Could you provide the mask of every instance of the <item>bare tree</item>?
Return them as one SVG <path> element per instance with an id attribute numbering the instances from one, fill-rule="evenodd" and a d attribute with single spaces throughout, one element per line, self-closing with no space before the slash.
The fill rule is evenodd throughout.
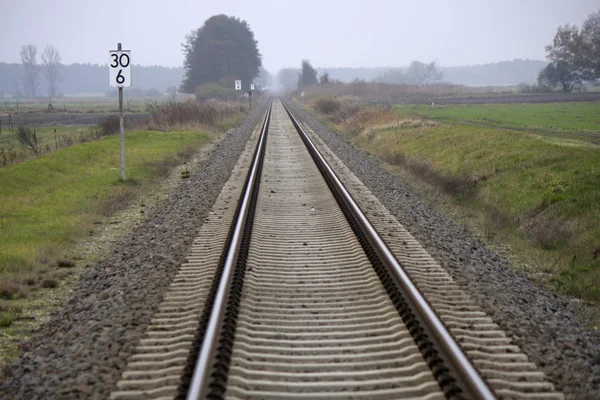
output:
<path id="1" fill-rule="evenodd" d="M 44 50 L 42 57 L 43 67 L 44 73 L 48 82 L 48 90 L 49 102 L 51 105 L 52 100 L 55 96 L 57 91 L 57 84 L 60 80 L 59 71 L 60 64 L 62 60 L 59 51 L 55 47 L 51 45 L 47 45 Z"/>
<path id="2" fill-rule="evenodd" d="M 438 70 L 438 66 L 436 60 L 429 63 L 425 63 L 418 61 L 412 61 L 405 74 L 409 79 L 412 82 L 418 85 L 421 85 L 439 80 L 442 78 L 443 74 L 442 72 Z"/>
<path id="3" fill-rule="evenodd" d="M 177 88 L 174 86 L 169 86 L 166 91 L 169 97 L 171 103 L 176 103 L 177 99 Z"/>
<path id="4" fill-rule="evenodd" d="M 24 69 L 23 83 L 25 94 L 29 97 L 36 97 L 38 86 L 38 76 L 39 68 L 36 57 L 37 53 L 37 46 L 30 44 L 28 45 L 22 46 L 20 54 L 21 61 Z"/>

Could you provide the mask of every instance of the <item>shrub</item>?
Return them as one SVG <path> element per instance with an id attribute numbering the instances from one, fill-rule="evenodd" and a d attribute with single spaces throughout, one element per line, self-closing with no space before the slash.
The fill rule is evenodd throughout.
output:
<path id="1" fill-rule="evenodd" d="M 341 106 L 341 101 L 331 98 L 324 98 L 318 99 L 315 103 L 314 108 L 318 111 L 329 116 L 335 115 L 340 112 Z"/>
<path id="2" fill-rule="evenodd" d="M 44 288 L 55 288 L 57 287 L 59 282 L 58 281 L 56 278 L 52 277 L 47 277 L 45 278 L 44 278 L 41 284 L 41 287 Z"/>
<path id="3" fill-rule="evenodd" d="M 104 118 L 100 121 L 98 125 L 102 136 L 110 136 L 118 134 L 120 130 L 120 117 L 115 115 L 111 115 Z"/>
<path id="4" fill-rule="evenodd" d="M 55 267 L 58 268 L 74 268 L 76 265 L 74 261 L 66 259 L 60 259 L 55 262 Z"/>
<path id="5" fill-rule="evenodd" d="M 165 130 L 169 130 L 175 127 L 194 125 L 207 126 L 211 127 L 231 116 L 235 114 L 237 107 L 235 103 L 211 101 L 196 102 L 191 100 L 183 103 L 170 103 L 165 105 L 153 107 L 151 119 L 148 125 L 150 129 Z"/>
<path id="6" fill-rule="evenodd" d="M 26 288 L 16 279 L 6 279 L 0 282 L 0 298 L 8 300 L 18 298 L 25 298 L 28 296 L 28 292 Z"/>
<path id="7" fill-rule="evenodd" d="M 41 139 L 39 142 L 35 131 L 27 127 L 19 126 L 17 129 L 16 136 L 19 142 L 23 145 L 30 148 L 37 156 L 40 152 L 41 148 Z"/>

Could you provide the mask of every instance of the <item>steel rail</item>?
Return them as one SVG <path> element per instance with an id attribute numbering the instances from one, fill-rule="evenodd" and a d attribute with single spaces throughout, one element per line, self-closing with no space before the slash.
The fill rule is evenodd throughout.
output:
<path id="1" fill-rule="evenodd" d="M 360 209 L 357 204 L 341 182 L 287 106 L 282 102 L 294 125 L 303 139 L 316 162 L 321 164 L 322 168 L 347 206 L 374 249 L 413 307 L 415 312 L 434 337 L 444 356 L 453 366 L 466 390 L 468 395 L 476 399 L 489 400 L 497 398 L 476 369 L 467 357 L 458 344 L 410 278 L 407 273 L 393 255 L 391 251 Z"/>
<path id="2" fill-rule="evenodd" d="M 228 250 L 223 272 L 215 298 L 213 307 L 203 340 L 200 354 L 197 360 L 186 398 L 189 400 L 206 399 L 212 367 L 217 345 L 227 306 L 231 285 L 243 235 L 244 228 L 249 211 L 252 194 L 259 179 L 257 170 L 264 152 L 272 106 L 272 101 L 267 110 L 261 133 L 243 194 L 241 198 L 242 203 L 238 214 L 235 219 L 235 225 L 230 246 Z"/>

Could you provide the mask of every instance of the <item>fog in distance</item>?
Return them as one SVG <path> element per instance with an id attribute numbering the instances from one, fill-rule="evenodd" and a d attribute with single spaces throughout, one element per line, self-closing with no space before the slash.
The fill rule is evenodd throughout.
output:
<path id="1" fill-rule="evenodd" d="M 63 63 L 107 63 L 107 50 L 116 48 L 117 42 L 122 42 L 125 49 L 132 49 L 135 63 L 145 65 L 181 66 L 183 62 L 181 46 L 186 34 L 202 25 L 209 16 L 222 13 L 235 16 L 248 22 L 258 40 L 264 67 L 273 72 L 288 66 L 298 67 L 302 59 L 307 59 L 317 67 L 383 67 L 406 66 L 411 60 L 436 61 L 445 66 L 482 64 L 518 58 L 545 60 L 544 46 L 550 43 L 559 25 L 570 24 L 580 25 L 589 14 L 598 10 L 598 0 L 440 0 L 418 1 L 380 0 L 348 0 L 291 2 L 280 0 L 221 0 L 217 1 L 173 0 L 166 2 L 153 2 L 145 0 L 60 0 L 56 1 L 22 0 L 16 1 L 0 0 L 0 9 L 3 17 L 0 26 L 0 62 L 18 62 L 21 45 L 33 44 L 42 49 L 49 43 L 60 51 Z"/>

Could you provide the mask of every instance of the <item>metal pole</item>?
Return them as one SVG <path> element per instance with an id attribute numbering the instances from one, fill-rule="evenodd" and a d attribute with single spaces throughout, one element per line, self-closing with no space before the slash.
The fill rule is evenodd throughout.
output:
<path id="1" fill-rule="evenodd" d="M 121 178 L 123 182 L 126 180 L 125 173 L 125 161 L 124 138 L 124 123 L 123 100 L 123 88 L 122 85 L 119 89 L 119 101 L 120 123 L 120 150 L 121 172 Z M 121 51 L 122 47 L 121 43 L 118 43 L 118 50 Z"/>

